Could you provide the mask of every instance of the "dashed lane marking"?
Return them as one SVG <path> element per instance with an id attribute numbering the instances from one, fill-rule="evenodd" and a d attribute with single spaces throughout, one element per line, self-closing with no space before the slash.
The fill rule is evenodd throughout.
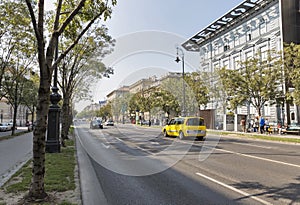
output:
<path id="1" fill-rule="evenodd" d="M 197 175 L 206 179 L 213 182 L 226 188 L 230 190 L 240 194 L 246 197 L 250 198 L 259 202 L 265 205 L 270 205 L 272 204 L 268 202 L 257 197 L 253 196 L 250 194 L 244 191 L 238 189 L 232 186 L 226 184 L 210 177 L 203 174 L 197 172 L 196 175 Z"/>

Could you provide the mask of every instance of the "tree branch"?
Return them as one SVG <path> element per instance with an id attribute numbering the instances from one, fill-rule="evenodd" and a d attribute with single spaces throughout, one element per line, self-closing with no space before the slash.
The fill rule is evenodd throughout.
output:
<path id="1" fill-rule="evenodd" d="M 38 31 L 36 19 L 34 13 L 30 0 L 26 0 L 26 3 L 30 14 L 33 27 L 33 28 L 35 32 L 35 34 L 37 38 L 38 40 L 40 35 Z"/>
<path id="2" fill-rule="evenodd" d="M 102 11 L 91 20 L 81 32 L 74 41 L 73 44 L 70 45 L 58 58 L 53 65 L 54 66 L 55 66 L 70 52 L 78 43 L 81 38 L 88 30 L 100 16 L 104 13 L 105 9 L 102 10 L 104 11 Z M 63 32 L 61 31 L 62 27 L 60 28 L 58 33 L 59 33 Z"/>

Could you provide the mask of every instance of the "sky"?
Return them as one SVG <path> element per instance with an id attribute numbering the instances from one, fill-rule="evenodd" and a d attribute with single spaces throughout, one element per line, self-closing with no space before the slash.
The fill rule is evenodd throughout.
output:
<path id="1" fill-rule="evenodd" d="M 113 9 L 112 17 L 104 23 L 109 28 L 109 33 L 116 41 L 116 45 L 112 54 L 104 58 L 103 61 L 106 65 L 114 69 L 114 75 L 107 79 L 102 79 L 92 87 L 93 98 L 86 102 L 80 102 L 75 105 L 75 109 L 79 111 L 89 104 L 98 102 L 106 99 L 106 95 L 118 88 L 124 85 L 129 85 L 137 81 L 142 78 L 147 78 L 154 75 L 158 77 L 168 72 L 182 72 L 182 63 L 175 63 L 177 49 L 181 44 L 238 5 L 245 0 L 143 0 L 118 0 L 117 4 Z M 184 57 L 186 72 L 197 70 L 199 63 L 199 57 L 198 53 L 189 52 L 180 48 L 178 52 L 180 57 Z M 50 2 L 46 0 L 48 7 Z"/>

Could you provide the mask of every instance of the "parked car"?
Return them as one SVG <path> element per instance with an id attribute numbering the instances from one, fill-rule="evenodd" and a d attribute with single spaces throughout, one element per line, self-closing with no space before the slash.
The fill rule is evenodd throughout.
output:
<path id="1" fill-rule="evenodd" d="M 296 134 L 300 135 L 300 124 L 292 123 L 291 125 L 287 126 L 287 128 L 282 130 L 283 133 L 286 134 Z"/>
<path id="2" fill-rule="evenodd" d="M 33 131 L 33 130 L 35 126 L 35 121 L 32 125 L 32 122 L 28 122 L 27 124 L 26 122 L 27 130 L 29 131 Z"/>
<path id="3" fill-rule="evenodd" d="M 172 118 L 167 125 L 163 127 L 162 131 L 165 137 L 169 136 L 173 136 L 178 137 L 183 140 L 185 137 L 195 137 L 202 140 L 205 138 L 206 134 L 206 127 L 204 121 L 204 119 L 200 117 L 179 117 L 175 118 Z"/>
<path id="4" fill-rule="evenodd" d="M 13 122 L 8 122 L 7 124 L 12 127 L 11 128 L 12 130 L 13 126 Z M 15 125 L 15 130 L 17 130 L 17 125 Z"/>
<path id="5" fill-rule="evenodd" d="M 8 131 L 12 130 L 12 126 L 7 123 L 0 123 L 0 131 Z"/>
<path id="6" fill-rule="evenodd" d="M 149 121 L 147 120 L 143 120 L 139 123 L 141 123 L 141 125 L 149 125 Z"/>
<path id="7" fill-rule="evenodd" d="M 114 121 L 112 120 L 107 120 L 105 123 L 106 126 L 114 126 Z"/>
<path id="8" fill-rule="evenodd" d="M 99 129 L 97 128 L 103 129 L 103 125 L 101 120 L 97 119 L 95 119 L 91 121 L 90 124 L 90 128 L 93 129 Z"/>

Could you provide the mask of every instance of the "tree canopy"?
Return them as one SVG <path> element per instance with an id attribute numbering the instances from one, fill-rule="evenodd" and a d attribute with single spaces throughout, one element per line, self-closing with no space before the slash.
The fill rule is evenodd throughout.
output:
<path id="1" fill-rule="evenodd" d="M 37 122 L 34 130 L 33 153 L 32 182 L 29 191 L 28 198 L 33 200 L 38 199 L 45 199 L 47 196 L 44 186 L 45 162 L 45 138 L 47 127 L 47 121 L 50 102 L 50 88 L 54 70 L 64 59 L 70 52 L 74 50 L 76 46 L 85 35 L 89 35 L 91 31 L 99 27 L 101 21 L 105 20 L 111 16 L 112 11 L 111 7 L 117 4 L 116 0 L 105 0 L 107 1 L 97 0 L 90 1 L 88 0 L 71 1 L 58 0 L 55 6 L 54 12 L 45 13 L 45 0 L 34 1 L 30 0 L 23 1 L 19 0 L 15 2 L 22 4 L 26 3 L 28 13 L 30 14 L 25 17 L 29 17 L 35 37 L 35 48 L 38 54 L 38 64 L 40 80 L 38 93 L 37 114 Z M 59 38 L 62 36 L 66 37 L 70 42 L 64 50 L 56 58 L 54 54 L 57 50 Z"/>
<path id="2" fill-rule="evenodd" d="M 248 103 L 252 104 L 256 109 L 258 115 L 261 115 L 261 109 L 267 101 L 274 100 L 278 97 L 282 96 L 282 91 L 281 87 L 282 83 L 282 63 L 281 54 L 271 50 L 264 54 L 258 53 L 254 56 L 249 58 L 244 61 L 240 61 L 239 64 L 240 65 L 239 69 L 235 70 L 228 69 L 224 67 L 218 70 L 219 77 L 232 109 L 234 109 L 241 105 Z"/>
<path id="3" fill-rule="evenodd" d="M 287 96 L 286 96 L 289 101 L 292 101 L 299 106 L 300 106 L 300 45 L 298 44 L 291 43 L 289 44 L 285 44 L 284 47 L 284 73 L 286 84 L 286 90 Z M 289 88 L 294 88 L 294 91 L 293 89 L 291 93 L 289 90 Z"/>

